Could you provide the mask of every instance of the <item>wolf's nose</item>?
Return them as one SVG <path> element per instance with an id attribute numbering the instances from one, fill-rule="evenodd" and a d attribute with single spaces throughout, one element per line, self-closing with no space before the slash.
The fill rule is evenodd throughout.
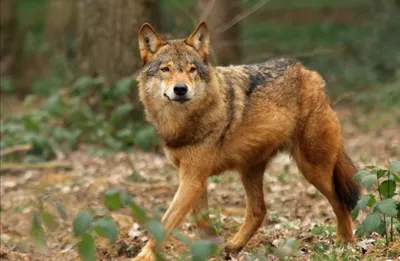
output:
<path id="1" fill-rule="evenodd" d="M 173 88 L 175 94 L 179 96 L 183 96 L 187 93 L 188 89 L 187 85 L 183 83 L 178 83 L 174 86 L 174 90 Z"/>

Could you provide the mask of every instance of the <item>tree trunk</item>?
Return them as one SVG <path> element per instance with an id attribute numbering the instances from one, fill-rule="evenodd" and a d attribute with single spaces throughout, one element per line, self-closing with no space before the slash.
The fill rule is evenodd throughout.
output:
<path id="1" fill-rule="evenodd" d="M 14 0 L 0 0 L 0 76 L 9 76 L 13 74 L 15 69 L 16 59 L 16 53 L 18 49 L 18 45 L 16 44 L 17 34 L 16 4 Z"/>
<path id="2" fill-rule="evenodd" d="M 74 0 L 50 0 L 47 5 L 47 7 L 44 31 L 46 40 L 56 49 L 64 51 L 68 50 L 67 49 L 66 42 L 67 42 L 67 38 L 71 33 L 73 31 L 76 24 L 76 19 L 75 15 L 76 11 L 76 5 Z"/>
<path id="3" fill-rule="evenodd" d="M 58 69 L 58 74 L 63 77 L 63 81 L 67 84 L 74 80 L 73 70 L 70 68 L 69 61 L 73 59 L 74 52 L 71 43 L 76 31 L 76 0 L 48 0 L 46 8 L 46 14 L 44 28 L 44 40 L 48 44 L 48 48 L 42 55 L 42 65 L 44 69 L 42 73 L 49 76 L 54 75 Z M 58 66 L 54 66 L 55 62 Z"/>
<path id="4" fill-rule="evenodd" d="M 149 22 L 150 13 L 157 3 L 157 0 L 77 0 L 77 20 L 78 24 L 77 31 L 77 53 L 78 69 L 80 74 L 86 74 L 103 77 L 107 85 L 111 85 L 121 78 L 125 76 L 131 75 L 137 71 L 141 65 L 137 43 L 137 34 L 142 23 Z"/>
<path id="5" fill-rule="evenodd" d="M 215 57 L 218 64 L 227 65 L 234 63 L 240 62 L 240 56 L 241 52 L 239 44 L 240 32 L 240 23 L 236 23 L 230 26 L 229 24 L 240 12 L 240 0 L 198 0 L 198 4 L 200 16 L 200 21 L 205 19 L 211 34 L 211 55 Z"/>

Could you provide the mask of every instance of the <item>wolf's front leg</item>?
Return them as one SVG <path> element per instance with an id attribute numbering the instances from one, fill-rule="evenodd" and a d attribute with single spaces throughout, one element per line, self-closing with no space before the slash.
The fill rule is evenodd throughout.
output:
<path id="1" fill-rule="evenodd" d="M 186 215 L 193 206 L 196 201 L 200 196 L 206 187 L 207 176 L 204 175 L 204 173 L 199 173 L 196 171 L 189 171 L 181 170 L 180 173 L 180 184 L 178 189 L 170 206 L 165 214 L 162 219 L 162 222 L 165 228 L 166 232 L 166 238 L 170 234 L 171 230 L 178 226 L 182 222 Z M 135 261 L 152 261 L 156 259 L 152 250 L 156 243 L 154 239 L 150 239 L 149 241 L 142 250 L 137 257 L 132 260 Z"/>

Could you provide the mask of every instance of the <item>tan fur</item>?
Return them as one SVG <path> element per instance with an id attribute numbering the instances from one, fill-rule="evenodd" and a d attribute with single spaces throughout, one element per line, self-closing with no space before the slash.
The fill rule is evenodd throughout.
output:
<path id="1" fill-rule="evenodd" d="M 338 220 L 338 239 L 348 242 L 352 240 L 352 224 L 349 210 L 337 195 L 333 180 L 339 154 L 343 154 L 340 125 L 324 91 L 325 82 L 318 73 L 308 70 L 296 60 L 285 58 L 273 59 L 258 65 L 246 65 L 223 67 L 212 67 L 207 61 L 209 38 L 206 26 L 203 22 L 187 40 L 162 41 L 155 32 L 153 41 L 166 43 L 151 53 L 151 57 L 147 60 L 139 77 L 140 97 L 145 106 L 147 118 L 156 128 L 168 158 L 179 170 L 180 185 L 171 205 L 161 221 L 169 232 L 178 225 L 192 208 L 197 214 L 207 209 L 207 178 L 229 170 L 238 170 L 246 192 L 246 213 L 245 220 L 239 231 L 225 246 L 230 250 L 239 250 L 246 244 L 262 223 L 266 212 L 263 191 L 263 174 L 268 161 L 279 151 L 285 150 L 290 152 L 307 180 L 315 186 L 330 201 Z M 177 103 L 166 94 L 177 82 L 186 84 L 193 95 L 190 100 L 182 104 Z M 349 184 L 342 190 L 350 193 L 349 201 L 354 201 L 358 190 L 357 184 L 350 182 L 352 173 L 338 176 L 337 182 L 340 189 L 343 183 Z M 155 243 L 152 239 L 135 260 L 153 260 L 152 249 Z M 209 230 L 208 217 L 203 215 L 196 222 L 201 228 Z M 159 71 L 166 65 L 170 67 L 168 72 Z M 142 44 L 141 52 L 147 53 L 146 46 Z M 196 66 L 196 72 L 189 72 L 192 66 Z M 346 167 L 351 163 L 341 160 Z"/>

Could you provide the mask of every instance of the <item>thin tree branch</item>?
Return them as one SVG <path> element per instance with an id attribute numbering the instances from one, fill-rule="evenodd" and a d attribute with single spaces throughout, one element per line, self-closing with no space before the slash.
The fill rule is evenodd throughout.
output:
<path id="1" fill-rule="evenodd" d="M 271 1 L 272 0 L 263 0 L 265 1 L 261 1 L 257 4 L 250 8 L 245 12 L 236 16 L 229 22 L 223 25 L 216 30 L 216 33 L 222 33 L 226 31 L 236 24 L 240 21 L 244 19 L 250 15 L 257 11 L 267 3 Z"/>
<path id="2" fill-rule="evenodd" d="M 209 1 L 206 8 L 202 14 L 200 18 L 200 21 L 205 21 L 210 13 L 211 13 L 211 11 L 216 1 L 217 0 L 209 0 Z"/>

